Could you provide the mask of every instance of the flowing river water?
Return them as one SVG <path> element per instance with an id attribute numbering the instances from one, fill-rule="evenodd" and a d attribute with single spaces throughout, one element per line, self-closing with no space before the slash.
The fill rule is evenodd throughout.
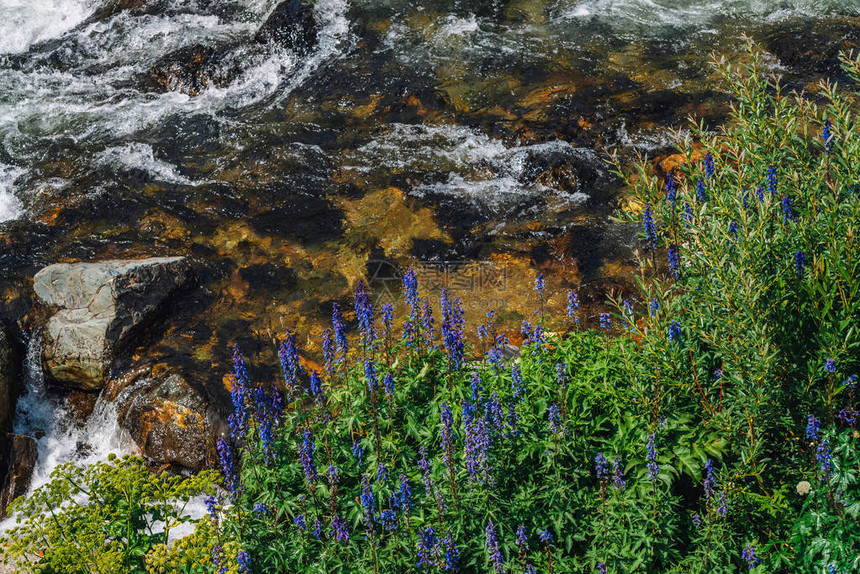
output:
<path id="1" fill-rule="evenodd" d="M 274 374 L 273 337 L 290 328 L 304 341 L 318 336 L 335 300 L 348 307 L 350 287 L 359 276 L 371 279 L 380 299 L 397 296 L 398 275 L 409 265 L 417 266 L 429 293 L 445 284 L 464 297 L 472 319 L 493 308 L 509 328 L 530 317 L 535 303 L 530 288 L 538 271 L 547 273 L 551 308 L 562 310 L 567 288 L 581 289 L 587 302 L 624 285 L 630 275 L 634 233 L 610 221 L 621 185 L 605 161 L 607 150 L 662 158 L 672 151 L 672 130 L 685 128 L 691 116 L 715 127 L 726 115 L 728 99 L 711 64 L 711 53 L 744 62 L 747 36 L 765 53 L 764 62 L 793 87 L 814 92 L 820 79 L 844 80 L 837 54 L 860 43 L 860 0 L 314 0 L 317 43 L 305 54 L 254 37 L 277 5 L 277 0 L 0 0 L 0 313 L 24 333 L 31 329 L 32 275 L 53 262 L 179 254 L 193 257 L 198 286 L 175 300 L 169 319 L 137 362 L 178 365 L 211 396 L 225 402 L 221 375 L 229 370 L 229 345 L 241 342 L 261 379 Z M 215 51 L 223 78 L 194 90 L 153 90 L 145 78 L 163 57 L 191 45 Z M 64 426 L 53 434 L 67 444 L 59 457 L 68 459 L 78 438 Z M 27 407 L 33 409 L 41 388 L 32 368 Z M 19 410 L 18 429 L 28 431 L 27 415 Z M 53 410 L 39 422 L 66 416 Z"/>

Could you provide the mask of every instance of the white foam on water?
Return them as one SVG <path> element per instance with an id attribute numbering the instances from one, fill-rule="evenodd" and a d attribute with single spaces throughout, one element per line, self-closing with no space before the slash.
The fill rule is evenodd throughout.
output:
<path id="1" fill-rule="evenodd" d="M 95 159 L 97 165 L 130 169 L 137 169 L 144 170 L 159 181 L 184 185 L 199 185 L 206 182 L 198 182 L 187 178 L 178 173 L 176 166 L 156 158 L 152 147 L 144 143 L 135 142 L 122 146 L 111 147 L 98 154 Z"/>
<path id="2" fill-rule="evenodd" d="M 60 36 L 85 20 L 94 10 L 97 0 L 3 0 L 0 4 L 0 54 L 25 52 L 33 43 Z"/>
<path id="3" fill-rule="evenodd" d="M 23 206 L 21 201 L 15 194 L 15 180 L 26 172 L 25 170 L 16 167 L 0 164 L 0 223 L 20 217 L 23 212 Z"/>
<path id="4" fill-rule="evenodd" d="M 860 4 L 855 0 L 561 0 L 552 10 L 559 18 L 582 23 L 599 22 L 621 33 L 630 32 L 647 36 L 664 34 L 667 27 L 706 31 L 717 18 L 734 18 L 750 21 L 766 21 L 771 22 L 800 17 L 814 17 L 843 14 L 860 15 Z"/>
<path id="5" fill-rule="evenodd" d="M 39 334 L 34 334 L 28 344 L 24 368 L 25 391 L 17 402 L 13 432 L 37 437 L 38 457 L 31 484 L 31 491 L 47 483 L 51 473 L 58 465 L 68 462 L 87 464 L 105 460 L 109 454 L 114 453 L 119 455 L 136 451 L 136 447 L 128 433 L 119 426 L 114 405 L 99 398 L 91 415 L 85 423 L 76 420 L 61 402 L 47 394 L 41 360 L 42 346 Z"/>
<path id="6" fill-rule="evenodd" d="M 434 193 L 461 196 L 494 208 L 499 208 L 526 198 L 538 196 L 550 199 L 553 207 L 582 204 L 590 196 L 583 190 L 572 191 L 555 189 L 527 179 L 525 175 L 530 158 L 559 155 L 587 164 L 593 169 L 601 171 L 600 160 L 593 151 L 583 148 L 576 148 L 561 140 L 522 146 L 509 146 L 500 140 L 467 127 L 456 125 L 418 125 L 392 124 L 391 130 L 355 150 L 350 157 L 356 163 L 350 168 L 366 173 L 383 165 L 396 172 L 406 171 L 449 172 L 447 181 L 422 183 L 410 192 L 419 197 Z"/>
<path id="7" fill-rule="evenodd" d="M 249 39 L 280 2 L 276 0 L 243 0 L 243 17 L 231 19 L 199 12 L 193 0 L 169 0 L 175 10 L 157 16 L 123 11 L 103 21 L 91 22 L 79 27 L 53 53 L 65 64 L 59 67 L 35 65 L 3 68 L 0 77 L 0 144 L 24 164 L 44 138 L 69 138 L 97 147 L 103 141 L 103 151 L 92 154 L 98 160 L 143 160 L 146 169 L 162 180 L 188 184 L 172 167 L 150 157 L 146 149 L 116 143 L 151 129 L 173 115 L 207 114 L 222 122 L 232 121 L 233 111 L 268 102 L 277 102 L 285 98 L 319 66 L 343 53 L 350 37 L 346 0 L 322 0 L 314 4 L 320 26 L 318 48 L 301 62 L 291 50 L 259 46 Z M 241 70 L 226 86 L 210 85 L 196 98 L 177 92 L 153 93 L 140 90 L 140 77 L 159 59 L 171 51 L 196 43 L 224 46 L 224 66 Z M 20 213 L 14 200 L 0 190 L 0 215 Z M 58 10 L 82 6 L 97 0 L 53 0 Z M 81 9 L 80 22 L 92 11 Z"/>

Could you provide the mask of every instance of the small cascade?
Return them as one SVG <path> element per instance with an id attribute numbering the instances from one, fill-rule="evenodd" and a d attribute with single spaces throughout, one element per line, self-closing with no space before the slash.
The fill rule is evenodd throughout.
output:
<path id="1" fill-rule="evenodd" d="M 106 459 L 109 453 L 121 454 L 133 452 L 135 447 L 132 438 L 118 425 L 115 405 L 104 400 L 99 396 L 92 414 L 86 422 L 77 420 L 64 404 L 62 398 L 50 396 L 47 391 L 41 362 L 42 342 L 40 334 L 34 334 L 28 344 L 23 374 L 25 385 L 24 393 L 17 402 L 14 429 L 14 433 L 30 435 L 37 439 L 38 459 L 31 485 L 31 491 L 49 481 L 51 472 L 60 464 L 70 462 L 89 464 Z"/>

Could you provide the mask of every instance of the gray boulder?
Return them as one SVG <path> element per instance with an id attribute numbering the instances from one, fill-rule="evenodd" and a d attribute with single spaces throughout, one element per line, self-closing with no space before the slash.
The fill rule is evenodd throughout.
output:
<path id="1" fill-rule="evenodd" d="M 51 265 L 39 271 L 34 278 L 34 288 L 39 301 L 53 312 L 44 328 L 43 362 L 46 374 L 58 382 L 88 390 L 99 390 L 108 381 L 111 368 L 120 350 L 130 343 L 163 306 L 170 295 L 187 283 L 190 273 L 190 266 L 185 258 L 174 257 Z"/>

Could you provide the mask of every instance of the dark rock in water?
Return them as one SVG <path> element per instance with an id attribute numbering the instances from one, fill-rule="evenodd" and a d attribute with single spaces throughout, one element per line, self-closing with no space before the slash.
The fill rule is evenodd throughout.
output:
<path id="1" fill-rule="evenodd" d="M 172 257 L 71 264 L 57 264 L 41 269 L 34 278 L 34 289 L 41 303 L 55 312 L 45 324 L 43 358 L 46 374 L 59 382 L 89 390 L 100 389 L 106 382 L 121 349 L 130 343 L 163 306 L 170 295 L 186 284 L 190 275 L 190 266 L 184 257 Z"/>
<path id="2" fill-rule="evenodd" d="M 213 426 L 210 421 L 208 402 L 181 376 L 174 373 L 161 378 L 146 378 L 138 380 L 123 389 L 113 389 L 114 382 L 106 390 L 109 394 L 116 393 L 118 423 L 128 431 L 145 456 L 156 463 L 176 465 L 194 471 L 198 471 L 210 465 L 215 459 Z"/>
<path id="3" fill-rule="evenodd" d="M 97 9 L 87 21 L 89 22 L 102 21 L 107 19 L 122 12 L 129 12 L 134 15 L 138 15 L 156 13 L 163 11 L 165 6 L 164 0 L 110 0 Z"/>
<path id="4" fill-rule="evenodd" d="M 302 55 L 306 55 L 316 46 L 318 39 L 318 26 L 314 14 L 313 6 L 305 0 L 286 0 L 277 6 L 255 35 L 255 40 L 260 43 L 272 43 L 289 48 Z"/>
<path id="5" fill-rule="evenodd" d="M 229 81 L 219 70 L 219 56 L 214 48 L 200 44 L 193 44 L 170 53 L 158 60 L 148 71 L 144 80 L 144 85 L 147 90 L 161 92 L 173 91 L 183 93 L 192 97 L 200 95 L 208 86 L 213 85 L 221 87 Z"/>
<path id="6" fill-rule="evenodd" d="M 810 77 L 822 76 L 843 81 L 849 79 L 841 67 L 840 53 L 855 50 L 860 44 L 860 28 L 854 19 L 837 19 L 827 22 L 817 22 L 811 25 L 806 20 L 782 22 L 776 24 L 764 34 L 763 42 L 767 49 L 776 55 L 782 64 L 801 76 Z"/>
<path id="7" fill-rule="evenodd" d="M 15 499 L 27 493 L 38 457 L 36 441 L 32 437 L 14 434 L 10 434 L 0 439 L 0 518 L 6 517 L 9 506 Z"/>
<path id="8" fill-rule="evenodd" d="M 4 328 L 0 325 L 0 432 L 6 432 L 12 429 L 12 422 L 13 406 L 12 402 L 14 387 L 16 379 L 16 366 L 14 350 L 10 339 Z"/>

